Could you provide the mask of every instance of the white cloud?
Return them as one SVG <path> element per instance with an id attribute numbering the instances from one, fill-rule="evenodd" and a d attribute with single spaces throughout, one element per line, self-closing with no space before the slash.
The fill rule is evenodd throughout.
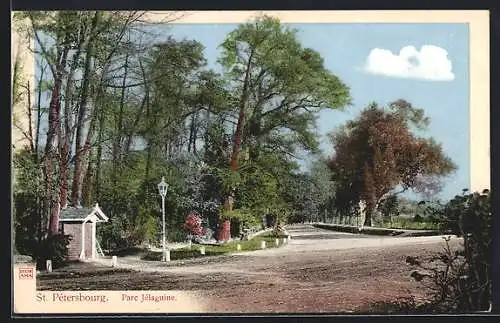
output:
<path id="1" fill-rule="evenodd" d="M 440 47 L 431 45 L 424 45 L 419 51 L 413 46 L 407 46 L 402 48 L 398 54 L 394 54 L 389 50 L 377 48 L 372 49 L 366 60 L 364 71 L 371 74 L 382 75 L 394 77 L 420 79 L 432 81 L 451 81 L 456 78 L 452 71 L 452 64 L 449 58 L 446 50 Z"/>

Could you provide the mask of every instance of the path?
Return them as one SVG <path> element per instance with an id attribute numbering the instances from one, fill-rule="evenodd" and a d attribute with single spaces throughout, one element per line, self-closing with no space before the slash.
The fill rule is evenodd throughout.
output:
<path id="1" fill-rule="evenodd" d="M 93 283 L 92 289 L 152 289 L 159 290 L 178 289 L 198 291 L 205 302 L 207 312 L 351 312 L 376 300 L 389 300 L 412 293 L 418 297 L 424 297 L 421 286 L 410 278 L 411 271 L 404 262 L 407 255 L 423 255 L 442 250 L 443 241 L 442 237 L 415 237 L 409 238 L 387 237 L 377 237 L 335 232 L 316 228 L 309 225 L 296 225 L 287 229 L 292 235 L 291 241 L 284 247 L 217 257 L 211 257 L 180 261 L 173 261 L 167 265 L 160 262 L 144 262 L 131 258 L 120 258 L 120 268 L 137 271 L 132 274 L 128 272 L 98 275 L 88 278 L 73 278 L 70 283 L 73 289 L 80 284 Z M 63 288 L 65 282 L 54 279 L 46 282 Z"/>

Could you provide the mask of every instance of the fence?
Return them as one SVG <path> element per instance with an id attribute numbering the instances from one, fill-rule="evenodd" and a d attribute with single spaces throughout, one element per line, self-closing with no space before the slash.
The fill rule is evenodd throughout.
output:
<path id="1" fill-rule="evenodd" d="M 432 219 L 426 216 L 424 208 L 415 208 L 412 210 L 405 210 L 405 212 L 398 215 L 386 216 L 377 211 L 372 216 L 372 226 L 376 227 L 389 228 L 414 229 L 421 229 L 436 230 L 440 228 L 437 219 Z M 330 224 L 338 224 L 345 225 L 360 226 L 364 224 L 365 217 L 361 214 L 344 215 L 333 212 L 329 213 L 326 213 L 319 222 Z"/>

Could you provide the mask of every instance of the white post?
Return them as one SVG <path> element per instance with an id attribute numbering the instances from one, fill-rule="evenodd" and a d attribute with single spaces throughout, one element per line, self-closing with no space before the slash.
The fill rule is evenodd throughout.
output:
<path id="1" fill-rule="evenodd" d="M 241 251 L 241 244 L 237 244 L 237 251 Z"/>
<path id="2" fill-rule="evenodd" d="M 112 267 L 117 267 L 117 256 L 112 256 Z"/>
<path id="3" fill-rule="evenodd" d="M 288 235 L 288 240 L 291 240 L 291 235 Z"/>
<path id="4" fill-rule="evenodd" d="M 266 241 L 261 241 L 261 249 L 265 249 L 266 247 Z"/>
<path id="5" fill-rule="evenodd" d="M 200 248 L 200 253 L 201 255 L 205 255 L 205 247 L 203 246 L 201 247 Z"/>
<path id="6" fill-rule="evenodd" d="M 86 224 L 84 221 L 82 224 L 81 245 L 81 251 L 80 260 L 85 260 L 85 238 Z"/>
<path id="7" fill-rule="evenodd" d="M 286 244 L 287 242 L 287 238 L 283 238 L 283 244 Z"/>
<path id="8" fill-rule="evenodd" d="M 48 273 L 52 272 L 52 264 L 51 260 L 46 260 L 46 268 L 47 272 L 50 272 Z"/>
<path id="9" fill-rule="evenodd" d="M 170 250 L 165 250 L 163 254 L 164 260 L 165 262 L 169 262 L 170 260 Z"/>
<path id="10" fill-rule="evenodd" d="M 92 222 L 92 259 L 96 259 L 96 248 L 97 250 L 96 241 L 96 222 Z"/>
<path id="11" fill-rule="evenodd" d="M 277 239 L 279 238 L 275 239 L 275 245 L 278 246 L 279 246 L 279 239 Z"/>

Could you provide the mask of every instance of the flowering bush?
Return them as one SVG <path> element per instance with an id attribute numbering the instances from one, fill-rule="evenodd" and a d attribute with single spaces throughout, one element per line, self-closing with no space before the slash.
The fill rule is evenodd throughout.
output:
<path id="1" fill-rule="evenodd" d="M 192 235 L 197 236 L 201 236 L 205 235 L 205 229 L 202 227 L 201 222 L 201 218 L 198 212 L 191 212 L 186 218 L 184 225 L 184 229 L 185 229 Z"/>

